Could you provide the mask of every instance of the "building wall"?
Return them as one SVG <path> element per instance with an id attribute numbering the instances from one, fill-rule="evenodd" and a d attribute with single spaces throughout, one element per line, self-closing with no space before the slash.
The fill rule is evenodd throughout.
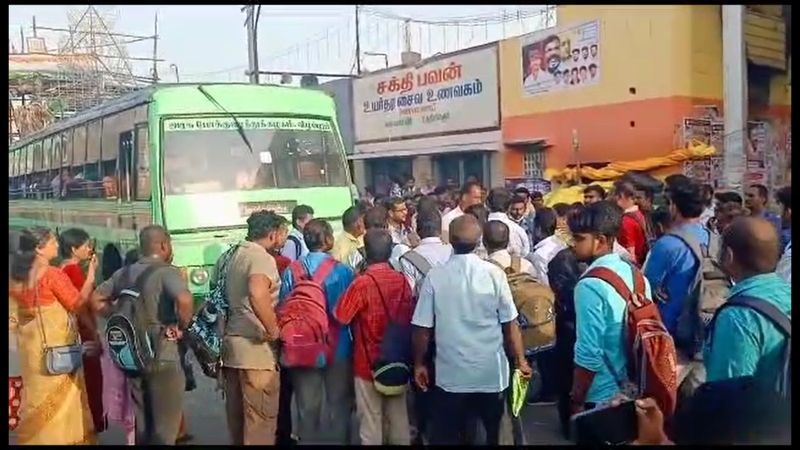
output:
<path id="1" fill-rule="evenodd" d="M 580 146 L 580 160 L 585 163 L 644 158 L 667 154 L 677 143 L 675 130 L 681 119 L 696 113 L 695 106 L 722 103 L 722 79 L 721 17 L 719 6 L 651 6 L 567 5 L 558 7 L 559 24 L 573 25 L 596 20 L 600 22 L 600 61 L 604 68 L 599 84 L 564 91 L 525 97 L 522 88 L 522 67 L 520 38 L 504 40 L 500 44 L 502 129 L 504 142 L 545 139 L 550 146 L 546 152 L 547 168 L 561 168 L 574 162 L 572 147 L 573 130 L 577 130 Z M 523 153 L 515 147 L 506 145 L 505 162 L 506 176 L 521 176 Z"/>
<path id="2" fill-rule="evenodd" d="M 346 153 L 349 155 L 353 153 L 354 143 L 353 106 L 353 94 L 352 79 L 346 78 L 342 78 L 325 83 L 319 86 L 320 89 L 332 95 L 335 100 L 337 119 Z"/>

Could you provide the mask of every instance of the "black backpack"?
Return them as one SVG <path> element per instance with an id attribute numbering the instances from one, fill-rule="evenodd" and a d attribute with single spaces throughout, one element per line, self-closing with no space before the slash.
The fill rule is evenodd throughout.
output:
<path id="1" fill-rule="evenodd" d="M 136 376 L 151 371 L 156 360 L 160 341 L 163 337 L 159 327 L 153 327 L 159 323 L 157 314 L 159 299 L 147 287 L 147 283 L 155 272 L 169 266 L 163 262 L 150 265 L 133 281 L 130 276 L 131 265 L 123 270 L 119 290 L 115 289 L 115 295 L 112 305 L 112 311 L 107 321 L 105 335 L 109 350 L 109 356 L 117 367 L 130 376 Z"/>
<path id="2" fill-rule="evenodd" d="M 399 323 L 394 319 L 378 282 L 372 275 L 367 274 L 374 284 L 378 291 L 387 320 L 387 324 L 383 334 L 378 357 L 371 365 L 371 370 L 375 389 L 384 396 L 391 396 L 400 395 L 406 391 L 408 384 L 412 377 L 411 323 L 405 324 Z M 404 289 L 409 289 L 408 284 L 404 282 Z M 365 348 L 365 354 L 368 355 L 365 341 L 363 341 Z"/>
<path id="3" fill-rule="evenodd" d="M 784 313 L 774 305 L 764 300 L 758 298 L 746 296 L 736 296 L 726 300 L 728 301 L 718 308 L 709 326 L 711 333 L 711 340 L 710 345 L 713 345 L 713 331 L 714 323 L 720 312 L 729 307 L 736 306 L 748 308 L 758 313 L 763 317 L 767 318 L 785 337 L 783 368 L 776 381 L 776 391 L 784 398 L 791 399 L 791 319 Z"/>

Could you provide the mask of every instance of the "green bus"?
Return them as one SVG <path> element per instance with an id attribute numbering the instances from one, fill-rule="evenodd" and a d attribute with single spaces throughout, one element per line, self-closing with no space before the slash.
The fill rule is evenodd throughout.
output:
<path id="1" fill-rule="evenodd" d="M 296 204 L 307 204 L 315 210 L 315 216 L 330 221 L 336 230 L 341 228 L 339 217 L 352 202 L 350 176 L 331 96 L 321 91 L 279 86 L 240 84 L 182 84 L 153 86 L 122 97 L 59 122 L 12 145 L 9 152 L 9 219 L 11 244 L 21 228 L 40 225 L 59 231 L 72 227 L 82 227 L 95 239 L 103 280 L 120 267 L 128 250 L 137 248 L 138 230 L 150 224 L 164 225 L 172 235 L 175 265 L 186 269 L 193 293 L 198 297 L 208 291 L 209 270 L 227 247 L 245 237 L 246 219 L 254 210 L 269 209 L 289 217 Z"/>

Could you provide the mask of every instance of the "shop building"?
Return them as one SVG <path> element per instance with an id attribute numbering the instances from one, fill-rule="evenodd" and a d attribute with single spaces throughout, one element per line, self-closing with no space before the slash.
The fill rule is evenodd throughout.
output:
<path id="1" fill-rule="evenodd" d="M 387 190 L 392 178 L 412 175 L 420 186 L 431 180 L 438 186 L 450 181 L 459 185 L 472 175 L 487 185 L 501 184 L 504 175 L 500 125 L 498 48 L 497 42 L 423 60 L 415 65 L 392 68 L 367 74 L 353 81 L 354 152 L 348 157 L 352 160 L 354 179 L 359 189 L 372 185 L 378 193 Z"/>
<path id="2" fill-rule="evenodd" d="M 722 21 L 720 5 L 561 5 L 557 9 L 558 27 L 501 41 L 499 47 L 501 82 L 501 110 L 505 176 L 510 178 L 539 176 L 546 168 L 561 169 L 576 163 L 595 164 L 662 156 L 683 143 L 680 128 L 686 118 L 696 117 L 710 106 L 723 111 Z M 781 48 L 786 42 L 786 30 L 782 18 L 770 16 L 770 11 L 748 6 L 745 22 L 749 82 L 750 120 L 768 120 L 774 124 L 774 142 L 791 140 L 789 125 L 791 109 L 787 60 L 791 56 Z"/>

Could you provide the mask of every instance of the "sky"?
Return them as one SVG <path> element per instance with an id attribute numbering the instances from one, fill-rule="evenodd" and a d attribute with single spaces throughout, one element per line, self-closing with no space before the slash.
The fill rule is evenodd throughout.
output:
<path id="1" fill-rule="evenodd" d="M 176 81 L 172 63 L 177 67 L 181 81 L 244 81 L 247 64 L 247 42 L 241 5 L 200 5 L 192 7 L 171 5 L 103 5 L 96 8 L 117 18 L 113 26 L 114 32 L 141 35 L 153 35 L 154 15 L 158 14 L 158 56 L 166 61 L 159 63 L 159 74 L 166 81 Z M 472 5 L 462 6 L 382 5 L 366 7 L 360 18 L 360 34 L 363 67 L 369 70 L 381 69 L 385 64 L 383 56 L 362 53 L 386 53 L 391 65 L 398 64 L 406 36 L 402 21 L 385 15 L 390 15 L 437 22 L 433 24 L 412 22 L 408 29 L 412 50 L 420 52 L 424 57 L 532 31 L 541 25 L 543 16 L 531 17 L 525 15 L 539 11 L 543 6 L 524 5 Z M 262 70 L 312 71 L 330 73 L 352 73 L 355 63 L 354 5 L 263 5 L 261 11 L 258 28 L 259 65 Z M 67 10 L 81 11 L 86 6 L 10 5 L 9 10 L 9 43 L 19 48 L 21 26 L 27 36 L 32 36 L 32 20 L 35 15 L 37 26 L 67 28 Z M 128 52 L 132 57 L 152 57 L 152 41 L 128 45 Z M 497 16 L 508 13 L 512 20 L 488 22 L 484 21 L 467 27 L 467 19 Z M 50 49 L 57 46 L 58 36 L 39 31 L 39 36 L 44 36 Z M 149 75 L 148 63 L 136 63 L 135 71 L 140 75 Z M 460 24 L 439 25 L 437 21 L 457 18 Z M 277 83 L 277 76 L 267 79 Z"/>

